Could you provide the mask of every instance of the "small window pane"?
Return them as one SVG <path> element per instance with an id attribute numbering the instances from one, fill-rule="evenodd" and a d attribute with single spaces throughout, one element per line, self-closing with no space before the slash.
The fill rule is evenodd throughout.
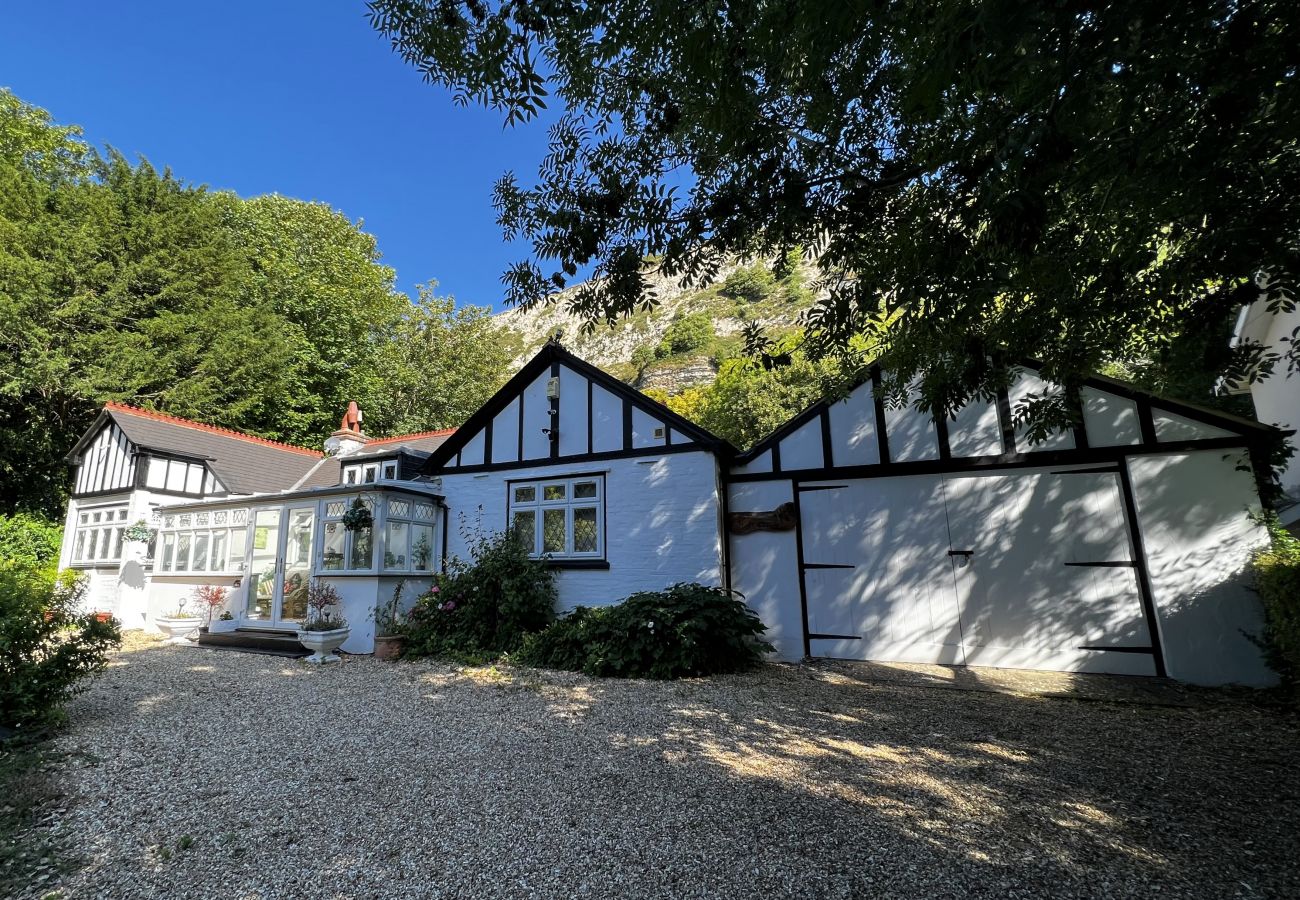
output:
<path id="1" fill-rule="evenodd" d="M 76 537 L 76 542 L 73 557 L 77 560 L 81 560 L 85 558 L 84 554 L 86 543 L 87 531 L 78 531 Z"/>
<path id="2" fill-rule="evenodd" d="M 411 532 L 411 567 L 417 571 L 431 571 L 433 562 L 433 527 L 428 525 L 414 525 Z"/>
<path id="3" fill-rule="evenodd" d="M 372 465 L 364 467 L 364 481 L 368 483 L 373 482 L 376 480 L 377 467 Z"/>
<path id="4" fill-rule="evenodd" d="M 206 571 L 208 567 L 209 534 L 205 532 L 195 534 L 193 550 L 193 557 L 191 567 L 193 571 Z"/>
<path id="5" fill-rule="evenodd" d="M 416 518 L 425 520 L 432 519 L 434 515 L 434 506 L 430 503 L 420 502 L 416 502 L 414 509 L 414 514 Z"/>
<path id="6" fill-rule="evenodd" d="M 573 534 L 574 544 L 573 549 L 575 553 L 595 553 L 598 548 L 597 511 L 595 507 L 583 507 L 573 509 Z"/>
<path id="7" fill-rule="evenodd" d="M 127 510 L 123 508 L 118 510 L 117 517 L 118 521 L 124 521 L 127 517 Z"/>
<path id="8" fill-rule="evenodd" d="M 536 501 L 536 485 L 521 485 L 514 488 L 514 502 L 519 503 L 530 503 Z"/>
<path id="9" fill-rule="evenodd" d="M 215 572 L 228 571 L 226 555 L 228 533 L 225 531 L 218 531 L 213 533 L 210 555 L 211 570 Z"/>
<path id="10" fill-rule="evenodd" d="M 175 571 L 188 571 L 191 545 L 191 534 L 187 533 L 181 533 L 177 535 L 177 545 L 175 563 Z"/>
<path id="11" fill-rule="evenodd" d="M 229 544 L 228 571 L 241 572 L 245 569 L 246 540 L 247 534 L 246 529 L 241 528 L 230 531 Z"/>
<path id="12" fill-rule="evenodd" d="M 396 464 L 386 464 L 384 467 L 384 478 L 390 480 L 396 480 Z"/>
<path id="13" fill-rule="evenodd" d="M 389 515 L 404 518 L 409 517 L 410 513 L 411 505 L 409 501 L 400 499 L 391 499 L 389 502 Z"/>
<path id="14" fill-rule="evenodd" d="M 387 525 L 386 540 L 384 552 L 384 569 L 405 570 L 408 566 L 408 523 L 391 520 Z"/>
<path id="15" fill-rule="evenodd" d="M 120 559 L 122 555 L 122 550 L 124 538 L 124 528 L 118 528 L 114 530 L 112 559 Z"/>
<path id="16" fill-rule="evenodd" d="M 549 484 L 543 486 L 543 500 L 563 500 L 566 496 L 566 485 L 562 483 L 558 484 Z"/>
<path id="17" fill-rule="evenodd" d="M 187 514 L 183 514 L 179 516 L 178 526 L 182 528 L 187 528 L 191 526 L 191 515 Z"/>
<path id="18" fill-rule="evenodd" d="M 339 500 L 327 502 L 325 514 L 327 518 L 337 518 L 342 516 L 345 511 L 345 505 L 344 501 Z"/>
<path id="19" fill-rule="evenodd" d="M 356 484 L 356 477 L 357 473 L 355 468 L 349 468 L 346 473 L 345 478 L 345 483 L 350 484 Z"/>
<path id="20" fill-rule="evenodd" d="M 531 553 L 536 553 L 536 510 L 516 510 L 513 515 L 513 527 L 520 536 Z"/>
<path id="21" fill-rule="evenodd" d="M 348 569 L 372 569 L 373 545 L 372 529 L 368 527 L 363 529 L 352 532 L 352 547 Z"/>
<path id="22" fill-rule="evenodd" d="M 213 513 L 213 523 L 217 525 L 225 525 L 228 521 L 228 511 L 217 511 Z"/>
<path id="23" fill-rule="evenodd" d="M 345 530 L 341 523 L 335 522 L 326 522 L 324 526 L 323 568 L 327 570 L 340 570 L 344 568 Z"/>
<path id="24" fill-rule="evenodd" d="M 198 526 L 207 526 L 209 523 L 209 514 L 206 512 L 200 512 L 195 514 L 195 524 Z"/>
<path id="25" fill-rule="evenodd" d="M 102 518 L 102 512 L 97 511 L 93 515 L 91 520 L 95 523 L 99 523 Z"/>
<path id="26" fill-rule="evenodd" d="M 247 509 L 237 509 L 232 511 L 232 524 L 247 524 Z"/>
<path id="27" fill-rule="evenodd" d="M 543 553 L 565 553 L 566 519 L 567 510 L 563 509 L 548 509 L 544 511 L 543 528 Z"/>
<path id="28" fill-rule="evenodd" d="M 163 544 L 162 557 L 160 561 L 160 570 L 165 572 L 173 569 L 176 538 L 176 534 L 168 533 L 163 536 Z"/>
<path id="29" fill-rule="evenodd" d="M 587 482 L 578 482 L 574 484 L 574 497 L 579 499 L 594 498 L 598 495 L 595 481 L 589 481 Z"/>
<path id="30" fill-rule="evenodd" d="M 89 520 L 89 513 L 81 512 L 79 522 L 83 525 L 88 524 Z"/>
<path id="31" fill-rule="evenodd" d="M 164 517 L 163 527 L 169 529 L 175 527 L 175 516 L 169 515 Z"/>

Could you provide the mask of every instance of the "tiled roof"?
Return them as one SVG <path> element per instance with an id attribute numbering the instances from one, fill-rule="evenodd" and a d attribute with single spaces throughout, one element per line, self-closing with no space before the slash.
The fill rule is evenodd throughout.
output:
<path id="1" fill-rule="evenodd" d="M 110 401 L 104 408 L 131 441 L 139 447 L 206 459 L 222 483 L 233 493 L 256 493 L 286 490 L 302 478 L 324 456 L 321 452 L 282 443 L 239 432 Z"/>

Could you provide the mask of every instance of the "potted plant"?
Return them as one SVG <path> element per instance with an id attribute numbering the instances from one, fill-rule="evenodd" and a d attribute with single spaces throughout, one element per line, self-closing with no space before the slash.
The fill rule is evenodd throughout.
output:
<path id="1" fill-rule="evenodd" d="M 400 580 L 397 585 L 390 601 L 376 609 L 375 617 L 376 625 L 375 650 L 374 655 L 376 659 L 393 660 L 400 658 L 406 639 L 406 623 L 403 613 L 401 599 L 406 581 Z"/>
<path id="2" fill-rule="evenodd" d="M 218 608 L 224 606 L 230 591 L 225 587 L 210 585 L 203 585 L 196 588 L 193 595 L 201 608 L 205 608 L 207 612 L 205 625 L 201 628 L 201 632 L 206 633 L 210 627 L 213 614 Z"/>
<path id="3" fill-rule="evenodd" d="M 335 652 L 347 639 L 350 633 L 350 627 L 344 618 L 332 611 L 342 605 L 341 597 L 333 586 L 314 577 L 308 584 L 306 603 L 308 608 L 307 619 L 299 627 L 297 636 L 300 643 L 312 653 L 305 661 L 315 664 L 325 664 L 341 661 Z"/>
<path id="4" fill-rule="evenodd" d="M 168 635 L 167 643 L 176 644 L 181 644 L 186 642 L 200 626 L 199 614 L 186 610 L 186 600 L 181 600 L 176 610 L 157 617 L 154 621 L 164 633 Z"/>

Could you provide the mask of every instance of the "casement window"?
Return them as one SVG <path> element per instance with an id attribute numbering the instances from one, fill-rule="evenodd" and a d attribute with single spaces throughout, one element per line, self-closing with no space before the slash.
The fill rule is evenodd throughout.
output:
<path id="1" fill-rule="evenodd" d="M 387 480 L 398 480 L 398 466 L 396 461 L 388 460 L 349 464 L 342 469 L 343 484 L 373 483 L 380 479 Z"/>
<path id="2" fill-rule="evenodd" d="M 74 540 L 71 563 L 75 565 L 94 565 L 104 563 L 117 563 L 121 561 L 124 542 L 124 533 L 127 523 L 128 509 L 126 505 L 88 508 L 79 511 Z"/>
<path id="3" fill-rule="evenodd" d="M 321 569 L 329 571 L 372 570 L 374 566 L 374 525 L 358 530 L 347 530 L 341 519 L 356 498 L 348 497 L 325 501 L 321 533 Z M 374 500 L 363 496 L 362 501 L 374 519 L 376 513 Z"/>
<path id="4" fill-rule="evenodd" d="M 168 493 L 189 494 L 198 496 L 223 492 L 224 488 L 204 464 L 160 457 L 150 457 L 147 461 L 144 483 L 150 489 Z"/>
<path id="5" fill-rule="evenodd" d="M 433 570 L 435 530 L 434 524 L 437 507 L 431 500 L 409 497 L 391 497 L 387 500 L 383 555 L 383 567 L 385 571 L 411 572 L 429 572 Z"/>
<path id="6" fill-rule="evenodd" d="M 582 476 L 569 478 L 510 482 L 508 486 L 508 522 L 532 546 L 532 556 L 558 559 L 603 559 L 605 551 L 604 518 L 604 476 Z"/>
<path id="7" fill-rule="evenodd" d="M 247 541 L 248 510 L 234 509 L 164 515 L 154 559 L 155 572 L 170 574 L 194 574 L 201 573 L 236 574 L 244 572 Z"/>

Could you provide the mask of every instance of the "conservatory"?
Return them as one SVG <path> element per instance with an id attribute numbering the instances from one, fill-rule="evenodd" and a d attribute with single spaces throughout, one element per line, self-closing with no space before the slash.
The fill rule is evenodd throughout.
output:
<path id="1" fill-rule="evenodd" d="M 374 482 L 165 506 L 158 509 L 147 607 L 150 619 L 184 609 L 199 585 L 225 586 L 230 592 L 224 612 L 210 624 L 213 631 L 245 630 L 292 631 L 307 616 L 307 588 L 313 577 L 329 581 L 343 599 L 342 614 L 352 627 L 344 651 L 363 654 L 373 651 L 376 607 L 390 600 L 400 585 L 408 600 L 429 587 L 434 572 L 440 568 L 446 520 L 444 499 L 424 484 Z"/>

